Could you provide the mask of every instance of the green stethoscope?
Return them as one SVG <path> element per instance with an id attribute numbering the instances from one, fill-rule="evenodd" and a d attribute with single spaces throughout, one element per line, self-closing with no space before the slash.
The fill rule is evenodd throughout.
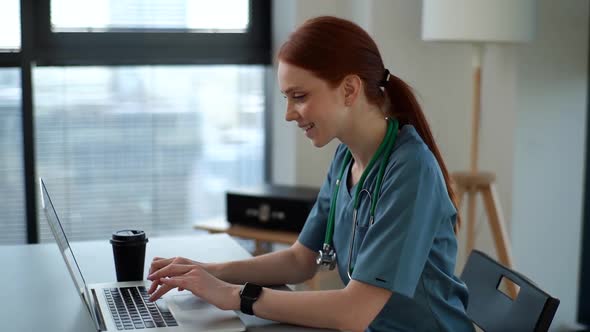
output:
<path id="1" fill-rule="evenodd" d="M 347 269 L 348 277 L 351 278 L 354 267 L 352 264 L 352 253 L 354 246 L 354 240 L 358 223 L 357 222 L 358 209 L 360 202 L 360 197 L 362 192 L 366 192 L 371 202 L 369 225 L 374 224 L 374 216 L 376 204 L 379 198 L 381 186 L 387 163 L 393 149 L 398 130 L 399 123 L 396 119 L 391 120 L 386 118 L 388 124 L 386 134 L 383 140 L 366 168 L 363 172 L 357 186 L 354 197 L 353 214 L 353 230 L 351 237 L 348 258 Z M 334 190 L 332 195 L 324 243 L 316 260 L 318 265 L 326 266 L 331 270 L 335 269 L 336 261 L 336 253 L 332 244 L 334 231 L 336 204 L 340 185 L 342 184 L 342 177 L 345 170 L 352 157 L 351 152 L 347 150 L 343 163 L 340 169 Z M 377 177 L 377 182 L 372 194 L 366 189 L 362 189 L 364 184 L 365 179 L 378 159 L 380 160 L 379 171 Z"/>

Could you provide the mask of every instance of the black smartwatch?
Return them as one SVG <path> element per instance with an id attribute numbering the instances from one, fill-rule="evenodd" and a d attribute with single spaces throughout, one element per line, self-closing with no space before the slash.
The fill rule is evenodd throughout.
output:
<path id="1" fill-rule="evenodd" d="M 246 283 L 242 288 L 240 292 L 240 300 L 241 298 L 240 308 L 241 312 L 250 315 L 254 315 L 253 310 L 253 306 L 254 302 L 258 299 L 262 291 L 262 287 L 258 285 L 250 283 Z"/>

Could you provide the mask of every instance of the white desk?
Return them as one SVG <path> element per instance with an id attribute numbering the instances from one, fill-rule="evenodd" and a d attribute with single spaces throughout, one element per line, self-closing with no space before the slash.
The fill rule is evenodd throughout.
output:
<path id="1" fill-rule="evenodd" d="M 0 246 L 0 300 L 0 313 L 1 331 L 17 331 L 21 332 L 38 331 L 61 332 L 73 331 L 78 332 L 95 331 L 91 318 L 76 290 L 55 242 L 50 244 Z M 224 261 L 247 258 L 251 255 L 226 234 L 150 238 L 146 251 L 146 275 L 153 256 L 167 257 L 182 256 L 205 262 Z M 108 282 L 116 280 L 111 246 L 107 239 L 103 241 L 75 242 L 71 245 L 87 283 Z M 247 326 L 247 331 L 307 332 L 328 330 L 306 328 L 277 323 L 238 313 Z"/>

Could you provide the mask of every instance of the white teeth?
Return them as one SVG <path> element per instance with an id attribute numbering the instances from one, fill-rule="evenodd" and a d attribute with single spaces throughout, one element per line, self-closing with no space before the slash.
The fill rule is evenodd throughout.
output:
<path id="1" fill-rule="evenodd" d="M 315 124 L 314 123 L 310 123 L 306 126 L 302 126 L 300 127 L 303 132 L 306 132 L 311 129 L 315 127 Z"/>

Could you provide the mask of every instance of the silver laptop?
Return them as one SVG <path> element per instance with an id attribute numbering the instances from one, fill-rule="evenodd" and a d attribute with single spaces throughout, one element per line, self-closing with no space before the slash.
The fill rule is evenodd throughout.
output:
<path id="1" fill-rule="evenodd" d="M 93 284 L 86 284 L 85 280 L 75 258 L 43 180 L 40 177 L 41 199 L 42 205 L 46 218 L 75 285 L 95 324 L 98 331 L 138 330 L 173 331 L 237 332 L 245 330 L 245 326 L 235 312 L 221 310 L 188 292 L 171 291 L 156 302 L 147 301 L 149 297 L 147 293 L 150 283 L 146 281 L 120 282 Z"/>

